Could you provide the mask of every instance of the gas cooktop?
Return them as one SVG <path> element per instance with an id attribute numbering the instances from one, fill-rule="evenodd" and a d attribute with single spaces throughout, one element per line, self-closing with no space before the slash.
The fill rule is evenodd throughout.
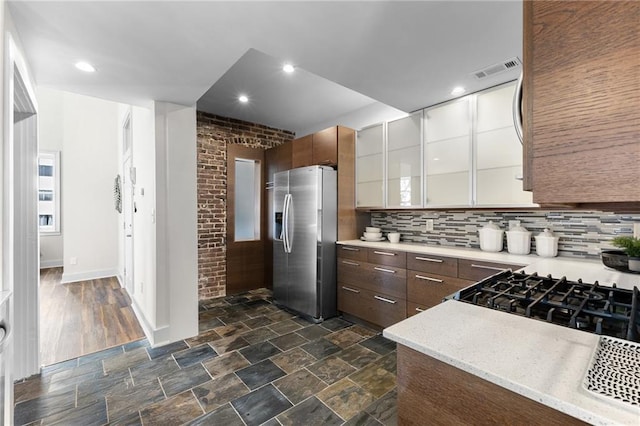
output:
<path id="1" fill-rule="evenodd" d="M 589 332 L 640 342 L 640 308 L 639 303 L 640 293 L 637 287 L 632 290 L 601 286 L 596 282 L 591 284 L 548 276 L 540 276 L 536 273 L 531 274 L 515 273 L 509 269 L 487 278 L 460 291 L 454 295 L 454 299 L 473 304 L 532 318 Z"/>

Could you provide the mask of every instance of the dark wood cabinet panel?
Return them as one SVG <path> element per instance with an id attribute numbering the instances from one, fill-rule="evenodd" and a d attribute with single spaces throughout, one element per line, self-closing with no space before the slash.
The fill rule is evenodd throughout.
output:
<path id="1" fill-rule="evenodd" d="M 584 425 L 584 422 L 499 386 L 402 345 L 398 345 L 397 373 L 398 395 L 398 424 L 409 425 L 421 425 L 427 423 L 437 425 L 488 424 L 497 425 Z"/>
<path id="2" fill-rule="evenodd" d="M 483 279 L 507 269 L 516 270 L 521 269 L 525 265 L 519 265 L 507 264 L 492 262 L 458 259 L 458 277 L 462 279 L 468 280 L 475 282 Z"/>
<path id="3" fill-rule="evenodd" d="M 407 269 L 425 272 L 452 277 L 457 277 L 458 273 L 458 260 L 455 258 L 440 256 L 419 254 L 417 253 L 407 253 Z"/>
<path id="4" fill-rule="evenodd" d="M 300 138 L 294 139 L 292 142 L 292 168 L 304 167 L 313 165 L 312 151 L 312 147 L 313 135 L 308 135 Z"/>
<path id="5" fill-rule="evenodd" d="M 393 266 L 401 268 L 406 268 L 406 252 L 394 250 L 378 249 L 369 248 L 368 251 L 368 262 L 379 265 Z"/>
<path id="6" fill-rule="evenodd" d="M 472 281 L 446 276 L 412 270 L 407 270 L 407 300 L 416 303 L 422 307 L 429 308 L 441 303 L 444 297 L 448 296 L 465 287 L 471 284 Z"/>
<path id="7" fill-rule="evenodd" d="M 339 281 L 382 294 L 404 299 L 406 298 L 406 269 L 384 265 L 379 265 L 340 258 L 337 265 Z"/>
<path id="8" fill-rule="evenodd" d="M 372 292 L 368 290 L 340 282 L 338 284 L 338 310 L 344 312 L 351 314 L 368 322 L 384 327 L 394 324 L 406 318 L 406 300 L 379 293 Z"/>
<path id="9" fill-rule="evenodd" d="M 312 151 L 312 158 L 313 164 L 332 166 L 338 166 L 338 127 L 334 126 L 324 130 L 317 132 L 313 134 Z"/>
<path id="10" fill-rule="evenodd" d="M 275 173 L 288 170 L 292 168 L 292 142 L 287 142 L 265 151 L 266 171 L 266 182 L 268 183 L 273 182 L 273 177 Z"/>
<path id="11" fill-rule="evenodd" d="M 413 302 L 408 299 L 407 302 L 407 316 L 410 317 L 424 311 L 429 308 L 426 305 L 418 303 Z"/>
<path id="12" fill-rule="evenodd" d="M 534 202 L 543 204 L 562 203 L 609 203 L 640 202 L 640 145 L 637 140 L 640 129 L 640 39 L 637 32 L 640 19 L 640 1 L 602 2 L 566 1 L 525 1 L 524 6 L 524 94 L 525 172 L 530 171 Z"/>
<path id="13" fill-rule="evenodd" d="M 350 259 L 363 262 L 367 262 L 367 258 L 368 250 L 365 248 L 361 247 L 342 245 L 338 245 L 338 258 Z"/>

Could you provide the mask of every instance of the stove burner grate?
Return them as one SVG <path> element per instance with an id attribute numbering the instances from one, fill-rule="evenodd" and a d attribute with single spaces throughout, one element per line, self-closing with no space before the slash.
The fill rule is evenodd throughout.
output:
<path id="1" fill-rule="evenodd" d="M 601 286 L 596 282 L 592 284 L 583 283 L 582 280 L 570 281 L 564 277 L 557 279 L 550 276 L 540 276 L 536 273 L 528 275 L 507 270 L 494 275 L 458 292 L 455 298 L 461 301 L 582 330 L 594 333 L 640 342 L 640 316 L 638 312 L 639 289 L 629 290 Z"/>

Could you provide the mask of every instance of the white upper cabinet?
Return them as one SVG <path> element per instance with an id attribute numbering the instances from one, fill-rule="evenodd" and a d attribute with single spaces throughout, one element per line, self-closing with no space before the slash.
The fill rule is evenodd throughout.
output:
<path id="1" fill-rule="evenodd" d="M 452 206 L 468 206 L 470 202 L 471 174 L 471 121 L 470 98 L 466 97 L 458 100 L 424 110 L 424 173 L 426 193 L 425 207 Z"/>
<path id="2" fill-rule="evenodd" d="M 401 119 L 369 127 L 358 132 L 357 145 L 357 207 L 399 208 L 514 207 L 534 206 L 531 193 L 522 190 L 522 147 L 516 135 L 512 119 L 512 104 L 515 87 L 515 81 L 419 111 Z"/>
<path id="3" fill-rule="evenodd" d="M 407 208 L 412 207 L 417 208 L 422 207 L 422 177 L 421 112 L 387 123 L 387 193 L 386 208 Z"/>
<path id="4" fill-rule="evenodd" d="M 356 146 L 356 207 L 384 207 L 384 128 L 383 124 L 379 124 L 361 130 L 357 133 Z"/>
<path id="5" fill-rule="evenodd" d="M 532 194 L 522 190 L 522 146 L 519 142 L 512 122 L 512 102 L 515 89 L 515 83 L 508 83 L 476 94 L 476 130 L 475 134 L 476 154 L 476 205 L 532 205 Z"/>

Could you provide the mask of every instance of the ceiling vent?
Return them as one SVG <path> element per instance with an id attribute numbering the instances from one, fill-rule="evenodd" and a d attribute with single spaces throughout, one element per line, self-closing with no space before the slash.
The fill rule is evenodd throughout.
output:
<path id="1" fill-rule="evenodd" d="M 516 57 L 504 61 L 496 64 L 494 64 L 479 70 L 472 73 L 476 79 L 481 80 L 488 77 L 513 69 L 521 65 L 521 61 Z"/>

